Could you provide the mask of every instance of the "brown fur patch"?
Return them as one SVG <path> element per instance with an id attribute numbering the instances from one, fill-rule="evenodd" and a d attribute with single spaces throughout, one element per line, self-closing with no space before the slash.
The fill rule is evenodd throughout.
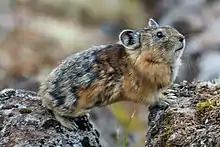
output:
<path id="1" fill-rule="evenodd" d="M 92 84 L 91 86 L 85 89 L 81 89 L 78 94 L 80 98 L 78 102 L 77 109 L 83 108 L 81 109 L 88 109 L 97 106 L 102 106 L 109 105 L 115 102 L 124 100 L 123 99 L 123 97 L 120 97 L 122 88 L 119 86 L 122 84 L 112 81 L 114 80 L 107 80 L 107 78 L 105 79 L 101 79 Z"/>
<path id="2" fill-rule="evenodd" d="M 132 100 L 130 101 L 141 103 L 147 105 L 149 105 L 153 100 L 154 102 L 154 96 L 156 92 L 157 88 L 156 87 L 153 83 L 151 83 L 145 78 L 139 74 L 135 71 L 133 71 L 130 73 L 125 75 L 124 78 L 123 89 L 124 87 L 124 94 L 127 100 Z"/>
<path id="3" fill-rule="evenodd" d="M 108 64 L 112 67 L 115 68 L 124 68 L 122 67 L 126 64 L 125 59 L 127 55 L 125 51 L 125 49 L 122 45 L 116 44 L 117 45 L 113 45 L 104 50 L 102 50 L 96 54 L 99 58 L 100 62 L 103 64 L 107 63 Z"/>
<path id="4" fill-rule="evenodd" d="M 153 60 L 149 60 L 155 58 L 148 52 L 142 52 L 134 63 L 136 63 L 132 66 L 128 67 L 128 71 L 124 76 L 124 81 L 123 85 L 124 89 L 124 94 L 128 100 L 132 100 L 132 101 L 141 103 L 147 105 L 151 104 L 157 97 L 158 91 L 164 88 L 165 88 L 171 84 L 171 68 L 169 63 L 160 62 L 153 62 Z M 131 57 L 130 59 L 126 59 L 128 60 L 132 60 Z"/>
<path id="5" fill-rule="evenodd" d="M 141 75 L 147 78 L 150 83 L 154 85 L 159 89 L 164 88 L 170 85 L 171 83 L 172 78 L 171 63 L 161 62 L 154 62 L 153 60 L 149 60 L 154 58 L 154 56 L 148 52 L 143 52 L 139 57 L 136 63 L 135 68 L 136 66 Z"/>
<path id="6" fill-rule="evenodd" d="M 98 82 L 94 82 L 91 86 L 85 89 L 83 88 L 79 90 L 78 95 L 80 98 L 78 102 L 77 108 L 80 108 L 85 109 L 90 107 L 94 105 L 93 104 L 97 101 L 97 98 L 100 93 L 102 89 L 101 86 L 103 86 L 100 82 L 99 80 Z"/>

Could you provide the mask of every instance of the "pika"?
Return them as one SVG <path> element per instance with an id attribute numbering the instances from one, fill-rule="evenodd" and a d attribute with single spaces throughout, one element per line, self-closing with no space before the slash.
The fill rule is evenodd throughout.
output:
<path id="1" fill-rule="evenodd" d="M 128 101 L 143 104 L 147 107 L 159 99 L 161 91 L 169 87 L 175 79 L 177 75 L 178 69 L 181 63 L 181 57 L 185 47 L 185 37 L 174 28 L 170 26 L 161 26 L 154 20 L 150 17 L 147 27 L 137 30 L 126 29 L 120 32 L 119 39 L 116 43 L 106 45 L 94 46 L 86 50 L 71 55 L 65 59 L 54 69 L 52 71 L 40 85 L 39 93 L 38 93 L 42 100 L 43 105 L 54 113 L 56 119 L 64 126 L 68 128 L 77 128 L 76 124 L 67 118 L 73 118 L 85 114 L 95 107 L 102 107 L 121 101 Z"/>

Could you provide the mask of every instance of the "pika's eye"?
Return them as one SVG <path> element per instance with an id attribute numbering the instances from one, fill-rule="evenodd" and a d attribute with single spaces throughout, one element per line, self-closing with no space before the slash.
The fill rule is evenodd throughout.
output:
<path id="1" fill-rule="evenodd" d="M 156 34 L 158 38 L 163 38 L 165 35 L 160 31 L 158 32 L 156 33 L 158 34 Z"/>

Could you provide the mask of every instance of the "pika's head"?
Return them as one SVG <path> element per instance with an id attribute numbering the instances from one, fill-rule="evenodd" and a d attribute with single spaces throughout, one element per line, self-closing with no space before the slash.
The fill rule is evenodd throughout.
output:
<path id="1" fill-rule="evenodd" d="M 149 19 L 148 25 L 147 27 L 140 30 L 129 30 L 131 29 L 124 30 L 120 33 L 119 38 L 119 43 L 121 44 L 125 47 L 126 51 L 132 58 L 134 62 L 138 61 L 138 58 L 144 57 L 144 60 L 147 60 L 154 63 L 172 63 L 179 59 L 181 56 L 185 47 L 185 37 L 174 28 L 170 26 L 159 26 L 153 19 Z"/>

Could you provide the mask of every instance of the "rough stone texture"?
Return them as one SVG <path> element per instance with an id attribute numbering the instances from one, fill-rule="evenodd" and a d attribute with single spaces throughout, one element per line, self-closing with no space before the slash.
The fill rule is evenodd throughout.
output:
<path id="1" fill-rule="evenodd" d="M 51 146 L 80 147 L 101 147 L 99 140 L 100 135 L 99 133 L 88 120 L 88 116 L 83 116 L 74 119 L 79 127 L 79 130 L 68 130 L 60 125 L 54 118 L 51 113 L 41 106 L 41 102 L 39 98 L 35 92 L 20 90 L 9 89 L 0 91 L 0 147 L 12 147 L 10 146 L 22 147 L 36 146 L 38 147 L 42 146 L 47 147 Z"/>
<path id="2" fill-rule="evenodd" d="M 171 98 L 177 99 L 166 109 L 162 109 L 158 107 L 152 108 L 149 118 L 149 131 L 147 135 L 146 147 L 190 147 L 215 147 L 220 140 L 220 85 L 219 81 L 212 81 L 214 82 L 193 83 L 181 82 L 183 83 L 172 85 L 174 86 L 165 93 Z"/>

